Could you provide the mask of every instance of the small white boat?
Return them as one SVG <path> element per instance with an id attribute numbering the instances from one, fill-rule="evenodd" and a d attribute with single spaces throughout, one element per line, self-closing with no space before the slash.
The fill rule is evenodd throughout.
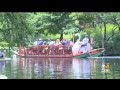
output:
<path id="1" fill-rule="evenodd" d="M 7 61 L 11 60 L 11 58 L 0 58 L 0 61 Z"/>
<path id="2" fill-rule="evenodd" d="M 7 76 L 3 75 L 0 75 L 0 79 L 8 79 Z"/>

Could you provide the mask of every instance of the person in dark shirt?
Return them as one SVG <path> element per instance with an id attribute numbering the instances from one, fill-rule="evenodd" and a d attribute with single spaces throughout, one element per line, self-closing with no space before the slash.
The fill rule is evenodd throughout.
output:
<path id="1" fill-rule="evenodd" d="M 45 42 L 41 39 L 40 38 L 37 42 L 37 45 L 43 45 L 43 42 Z"/>
<path id="2" fill-rule="evenodd" d="M 38 40 L 37 45 L 43 45 L 43 41 L 39 41 Z"/>

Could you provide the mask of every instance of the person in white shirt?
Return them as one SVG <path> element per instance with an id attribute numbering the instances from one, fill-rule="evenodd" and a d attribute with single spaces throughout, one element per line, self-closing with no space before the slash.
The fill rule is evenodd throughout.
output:
<path id="1" fill-rule="evenodd" d="M 88 35 L 86 35 L 84 39 L 83 38 L 81 46 L 80 51 L 84 53 L 89 52 L 90 52 L 91 48 L 89 41 Z"/>

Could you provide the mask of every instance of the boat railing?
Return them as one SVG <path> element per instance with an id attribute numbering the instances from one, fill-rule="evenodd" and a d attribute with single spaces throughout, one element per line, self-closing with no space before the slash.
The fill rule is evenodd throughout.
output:
<path id="1" fill-rule="evenodd" d="M 21 52 L 21 54 L 34 55 L 71 55 L 72 53 L 72 47 L 70 46 L 59 45 L 55 46 L 56 45 L 49 45 L 51 46 L 47 45 L 43 45 L 39 46 L 34 46 L 23 49 L 22 49 L 19 51 L 23 50 L 25 50 Z"/>

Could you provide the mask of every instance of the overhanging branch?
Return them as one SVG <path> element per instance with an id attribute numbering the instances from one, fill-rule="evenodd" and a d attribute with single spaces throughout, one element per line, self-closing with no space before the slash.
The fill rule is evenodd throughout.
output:
<path id="1" fill-rule="evenodd" d="M 114 26 L 112 29 L 112 35 L 110 35 L 107 39 L 108 42 L 112 36 L 113 37 L 115 33 L 115 29 L 116 31 L 117 26 Z"/>

